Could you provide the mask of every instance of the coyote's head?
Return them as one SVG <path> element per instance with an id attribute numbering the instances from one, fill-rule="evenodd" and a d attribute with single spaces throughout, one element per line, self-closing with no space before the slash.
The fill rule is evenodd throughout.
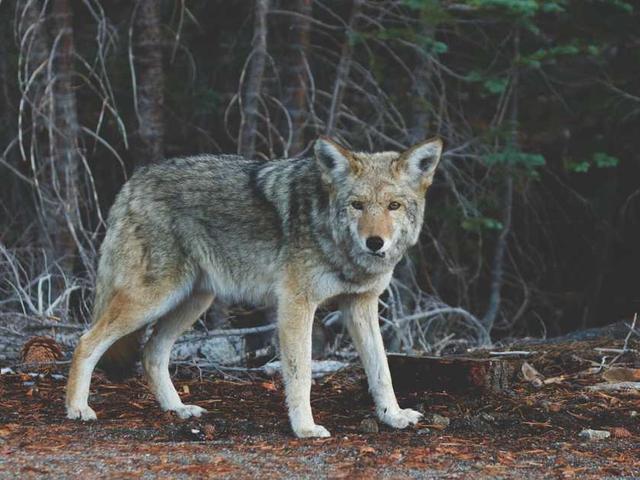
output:
<path id="1" fill-rule="evenodd" d="M 430 186 L 442 152 L 442 140 L 432 139 L 418 144 L 403 152 L 360 153 L 350 151 L 330 139 L 322 137 L 315 143 L 315 156 L 321 170 L 323 181 L 329 185 L 332 232 L 337 247 L 346 253 L 352 261 L 372 273 L 388 271 L 399 261 L 408 247 L 416 243 L 422 226 L 426 190 Z"/>

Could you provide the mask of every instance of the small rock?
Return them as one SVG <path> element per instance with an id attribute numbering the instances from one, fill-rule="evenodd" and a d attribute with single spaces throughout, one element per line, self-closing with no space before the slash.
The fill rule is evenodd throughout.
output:
<path id="1" fill-rule="evenodd" d="M 445 428 L 450 425 L 450 418 L 440 415 L 436 413 L 429 413 L 431 414 L 426 414 L 424 420 L 428 425 L 432 425 L 438 427 Z"/>
<path id="2" fill-rule="evenodd" d="M 469 431 L 480 433 L 487 433 L 495 428 L 495 417 L 486 413 L 483 413 L 472 416 L 468 416 L 461 418 L 453 418 L 452 427 L 454 430 Z"/>
<path id="3" fill-rule="evenodd" d="M 205 436 L 201 428 L 193 427 L 195 428 L 191 428 L 185 429 L 183 430 L 187 437 L 191 437 L 189 438 L 193 440 L 201 441 L 205 440 Z"/>
<path id="4" fill-rule="evenodd" d="M 432 433 L 431 429 L 427 428 L 419 428 L 416 433 L 419 435 L 428 435 Z"/>
<path id="5" fill-rule="evenodd" d="M 611 433 L 609 431 L 603 430 L 584 429 L 579 433 L 579 437 L 589 441 L 596 441 L 605 439 L 610 437 Z"/>
<path id="6" fill-rule="evenodd" d="M 494 423 L 495 421 L 495 417 L 485 412 L 483 412 L 478 415 L 479 419 L 488 423 Z"/>
<path id="7" fill-rule="evenodd" d="M 190 422 L 184 422 L 186 423 L 172 424 L 168 429 L 171 436 L 175 441 L 205 441 L 213 439 L 213 433 L 211 430 L 212 426 L 207 425 L 203 426 L 199 424 L 193 424 Z M 216 431 L 214 427 L 212 431 Z"/>
<path id="8" fill-rule="evenodd" d="M 634 410 L 633 410 L 629 412 L 629 416 L 632 418 L 638 417 L 638 412 Z"/>
<path id="9" fill-rule="evenodd" d="M 361 421 L 361 422 L 359 426 L 359 431 L 363 433 L 377 433 L 379 432 L 379 428 L 378 424 L 376 420 L 372 418 L 366 418 Z"/>
<path id="10" fill-rule="evenodd" d="M 541 400 L 538 405 L 546 412 L 558 413 L 562 410 L 562 406 L 561 404 L 552 402 L 548 400 Z"/>
<path id="11" fill-rule="evenodd" d="M 591 401 L 590 397 L 587 395 L 583 393 L 582 393 L 577 396 L 574 399 L 572 403 L 578 404 L 581 403 L 587 403 Z"/>
<path id="12" fill-rule="evenodd" d="M 501 394 L 507 397 L 511 398 L 515 398 L 519 397 L 519 393 L 514 390 L 511 388 L 505 388 L 505 389 L 501 391 Z"/>

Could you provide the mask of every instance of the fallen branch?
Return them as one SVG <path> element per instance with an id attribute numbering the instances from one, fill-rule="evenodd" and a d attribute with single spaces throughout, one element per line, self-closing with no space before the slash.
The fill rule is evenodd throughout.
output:
<path id="1" fill-rule="evenodd" d="M 183 343 L 201 340 L 205 340 L 209 338 L 216 337 L 242 336 L 262 333 L 272 331 L 276 329 L 276 324 L 270 324 L 265 326 L 231 329 L 213 330 L 209 331 L 205 334 L 185 337 L 177 341 L 176 343 Z"/>
<path id="2" fill-rule="evenodd" d="M 622 350 L 617 356 L 613 358 L 611 362 L 609 363 L 608 367 L 610 367 L 616 363 L 622 356 L 630 351 L 628 345 L 630 338 L 632 334 L 635 330 L 637 319 L 637 313 L 636 313 L 633 320 L 632 324 L 629 328 L 629 331 L 625 338 Z"/>
<path id="3" fill-rule="evenodd" d="M 588 390 L 595 391 L 607 391 L 634 390 L 640 392 L 640 382 L 619 382 L 615 383 L 603 382 L 605 383 L 600 383 L 587 387 Z"/>

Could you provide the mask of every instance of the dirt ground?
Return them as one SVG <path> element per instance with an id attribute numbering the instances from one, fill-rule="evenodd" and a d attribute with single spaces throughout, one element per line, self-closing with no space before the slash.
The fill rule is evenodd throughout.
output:
<path id="1" fill-rule="evenodd" d="M 65 376 L 34 376 L 19 372 L 0 375 L 0 478 L 349 478 L 640 478 L 640 391 L 617 393 L 587 390 L 587 386 L 603 381 L 601 373 L 583 373 L 603 356 L 594 347 L 621 347 L 620 341 L 574 343 L 544 348 L 527 361 L 553 382 L 537 387 L 521 378 L 503 392 L 479 391 L 421 391 L 419 385 L 398 394 L 401 405 L 448 418 L 428 418 L 412 430 L 394 431 L 382 425 L 378 433 L 363 433 L 362 420 L 373 417 L 373 409 L 361 369 L 354 367 L 317 381 L 311 394 L 316 421 L 331 430 L 332 438 L 319 440 L 298 440 L 292 437 L 287 421 L 280 381 L 260 376 L 233 377 L 183 368 L 176 372 L 176 383 L 184 401 L 204 406 L 210 412 L 200 419 L 183 421 L 160 411 L 141 378 L 114 385 L 98 374 L 93 379 L 91 402 L 100 419 L 94 423 L 81 423 L 65 419 L 63 403 Z M 594 442 L 579 437 L 579 432 L 586 428 L 608 430 L 612 437 Z M 619 360 L 619 366 L 638 367 L 638 354 L 630 354 Z"/>

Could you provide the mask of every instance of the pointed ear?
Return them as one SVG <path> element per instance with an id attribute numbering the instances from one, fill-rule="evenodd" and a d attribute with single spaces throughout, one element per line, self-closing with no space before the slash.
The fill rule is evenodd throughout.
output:
<path id="1" fill-rule="evenodd" d="M 404 170 L 412 178 L 418 179 L 422 187 L 426 188 L 432 183 L 436 168 L 440 160 L 443 147 L 443 141 L 439 138 L 433 138 L 417 144 L 401 154 L 397 161 L 397 166 L 398 170 Z"/>
<path id="2" fill-rule="evenodd" d="M 316 141 L 314 147 L 315 157 L 321 169 L 324 178 L 329 182 L 338 178 L 352 173 L 356 175 L 361 171 L 362 166 L 359 160 L 356 159 L 352 152 L 327 137 L 319 137 Z"/>

